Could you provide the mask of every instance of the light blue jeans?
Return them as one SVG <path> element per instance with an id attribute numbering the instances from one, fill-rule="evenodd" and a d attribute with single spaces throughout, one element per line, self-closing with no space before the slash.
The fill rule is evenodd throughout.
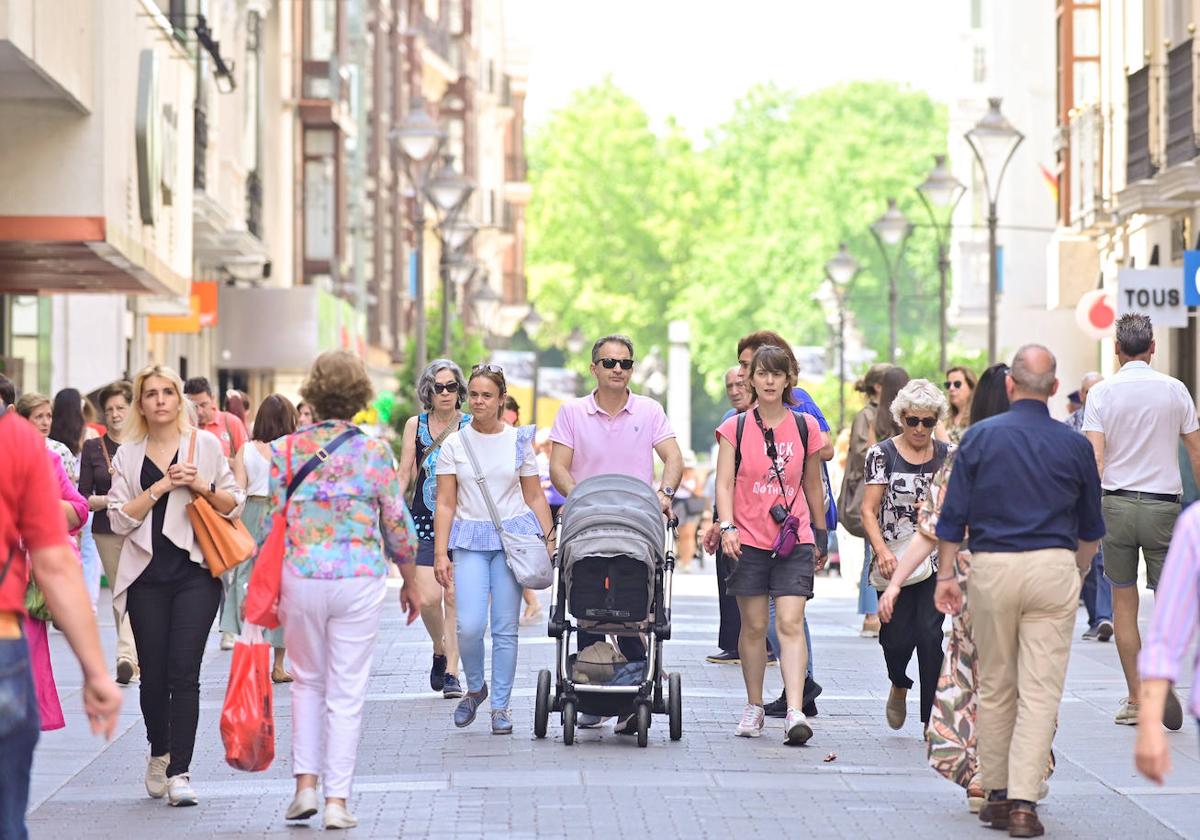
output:
<path id="1" fill-rule="evenodd" d="M 80 555 L 83 571 L 83 576 L 94 613 L 98 603 L 102 568 L 98 550 L 92 532 L 91 526 L 94 513 L 90 512 L 79 534 Z"/>
<path id="2" fill-rule="evenodd" d="M 461 658 L 469 692 L 478 692 L 483 688 L 485 656 L 484 634 L 488 624 L 489 595 L 492 642 L 492 667 L 490 689 L 491 709 L 496 710 L 508 708 L 516 668 L 518 641 L 518 615 L 522 601 L 522 589 L 507 566 L 503 551 L 475 551 L 456 548 L 453 554 L 453 567 L 457 609 L 457 625 Z"/>
<path id="3" fill-rule="evenodd" d="M 869 583 L 869 576 L 872 560 L 872 552 L 869 541 L 865 541 L 864 556 L 859 585 L 858 613 L 862 615 L 872 615 L 878 613 L 878 591 Z"/>

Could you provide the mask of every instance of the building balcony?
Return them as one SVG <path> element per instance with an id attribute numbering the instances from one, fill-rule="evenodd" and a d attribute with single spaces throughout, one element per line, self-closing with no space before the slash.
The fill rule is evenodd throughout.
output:
<path id="1" fill-rule="evenodd" d="M 197 264 L 215 269 L 220 269 L 227 266 L 249 266 L 256 263 L 261 267 L 269 258 L 269 252 L 260 239 L 251 232 L 241 215 L 222 206 L 210 193 L 197 189 L 193 196 L 193 256 Z"/>
<path id="2" fill-rule="evenodd" d="M 60 0 L 50 3 L 39 0 L 3 0 L 0 4 L 0 100 L 45 101 L 62 103 L 81 113 L 88 113 L 92 110 L 94 77 L 93 54 L 98 22 L 93 15 L 98 6 L 89 0 Z"/>
<path id="3" fill-rule="evenodd" d="M 1171 50 L 1168 55 L 1167 72 L 1167 116 L 1166 163 L 1168 167 L 1193 160 L 1199 151 L 1197 144 L 1195 95 L 1196 91 L 1195 64 L 1193 53 L 1193 43 L 1190 39 Z"/>
<path id="4" fill-rule="evenodd" d="M 1067 130 L 1070 153 L 1070 170 L 1067 182 L 1069 186 L 1070 218 L 1077 230 L 1090 233 L 1111 226 L 1110 202 L 1105 194 L 1103 163 L 1105 159 L 1105 123 L 1098 105 L 1090 105 L 1073 112 Z"/>

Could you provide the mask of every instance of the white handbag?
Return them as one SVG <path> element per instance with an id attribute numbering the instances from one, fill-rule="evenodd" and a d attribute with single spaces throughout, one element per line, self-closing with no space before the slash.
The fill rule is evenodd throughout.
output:
<path id="1" fill-rule="evenodd" d="M 900 586 L 905 587 L 922 582 L 929 578 L 934 572 L 933 558 L 936 554 L 936 550 L 925 558 Z M 869 576 L 869 582 L 876 590 L 885 590 L 891 582 L 890 577 L 882 574 L 878 566 L 878 555 L 873 555 Z M 908 538 L 888 546 L 898 561 L 902 559 L 913 537 Z"/>
<path id="2" fill-rule="evenodd" d="M 491 519 L 499 535 L 507 564 L 519 584 L 524 588 L 535 590 L 547 589 L 553 581 L 553 571 L 547 547 L 542 537 L 536 535 L 518 534 L 505 531 L 479 463 L 466 434 L 460 434 L 460 439 L 476 474 L 476 480 L 487 505 Z"/>

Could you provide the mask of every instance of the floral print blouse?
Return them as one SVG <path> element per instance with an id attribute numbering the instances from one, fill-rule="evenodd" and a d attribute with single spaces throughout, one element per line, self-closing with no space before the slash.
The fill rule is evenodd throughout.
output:
<path id="1" fill-rule="evenodd" d="M 305 578 L 336 579 L 386 575 L 385 556 L 397 564 L 413 563 L 416 553 L 416 531 L 401 490 L 391 449 L 384 442 L 363 434 L 350 438 L 308 475 L 292 495 L 288 512 L 286 563 L 291 572 Z M 301 428 L 292 435 L 291 471 L 294 476 L 318 450 L 352 427 L 347 421 L 329 420 Z M 272 515 L 283 508 L 287 486 L 286 437 L 272 442 L 269 506 Z"/>
<path id="2" fill-rule="evenodd" d="M 925 497 L 918 510 L 918 529 L 922 535 L 937 541 L 936 528 L 939 520 L 945 493 L 950 481 L 955 457 L 958 451 L 957 447 L 952 447 L 948 453 L 943 464 L 931 481 Z"/>

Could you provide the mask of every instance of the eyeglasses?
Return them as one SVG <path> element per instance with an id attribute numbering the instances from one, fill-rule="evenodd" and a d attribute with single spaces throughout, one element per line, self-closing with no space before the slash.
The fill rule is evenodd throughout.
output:
<path id="1" fill-rule="evenodd" d="M 483 372 L 487 372 L 503 374 L 503 369 L 501 366 L 487 363 L 480 363 L 472 367 L 472 373 Z"/>
<path id="2" fill-rule="evenodd" d="M 936 418 L 930 417 L 920 418 L 913 416 L 905 416 L 904 421 L 907 426 L 915 429 L 919 424 L 928 429 L 933 429 L 938 422 Z"/>
<path id="3" fill-rule="evenodd" d="M 451 382 L 447 383 L 434 383 L 433 387 L 435 394 L 449 393 L 453 393 L 457 394 L 459 391 L 459 386 L 457 382 Z"/>
<path id="4" fill-rule="evenodd" d="M 945 381 L 943 384 L 945 389 L 949 390 L 954 389 L 965 387 L 966 383 L 960 380 L 961 381 Z"/>
<path id="5" fill-rule="evenodd" d="M 633 367 L 634 363 L 634 359 L 623 359 L 603 358 L 596 361 L 606 369 L 610 370 L 615 368 L 619 365 L 622 370 L 627 371 Z"/>

